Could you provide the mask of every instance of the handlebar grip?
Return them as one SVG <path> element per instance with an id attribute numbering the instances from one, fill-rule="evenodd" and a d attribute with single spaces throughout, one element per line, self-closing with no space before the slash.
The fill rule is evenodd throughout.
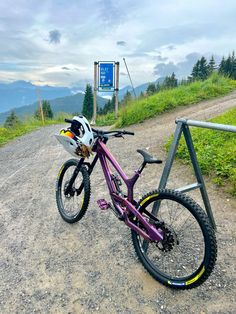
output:
<path id="1" fill-rule="evenodd" d="M 134 132 L 124 131 L 124 134 L 131 135 L 135 135 L 135 133 Z"/>
<path id="2" fill-rule="evenodd" d="M 73 121 L 73 120 L 65 118 L 64 121 L 68 123 L 72 123 Z"/>

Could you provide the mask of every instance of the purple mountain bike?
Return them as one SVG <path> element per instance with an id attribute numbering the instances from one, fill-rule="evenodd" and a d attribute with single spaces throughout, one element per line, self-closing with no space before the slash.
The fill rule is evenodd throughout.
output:
<path id="1" fill-rule="evenodd" d="M 216 238 L 207 216 L 200 206 L 189 197 L 182 193 L 167 189 L 151 191 L 136 202 L 133 197 L 133 187 L 147 164 L 162 163 L 144 151 L 137 150 L 143 157 L 143 162 L 132 178 L 128 178 L 108 149 L 106 145 L 110 138 L 122 137 L 126 135 L 134 135 L 134 133 L 126 131 L 104 131 L 93 129 L 95 139 L 93 149 L 95 156 L 92 162 L 85 162 L 84 158 L 68 160 L 64 163 L 59 172 L 56 185 L 56 197 L 58 209 L 63 219 L 69 223 L 74 223 L 80 220 L 85 214 L 89 204 L 91 191 L 90 186 L 90 176 L 99 158 L 110 194 L 111 202 L 101 199 L 97 202 L 102 211 L 111 209 L 119 220 L 123 221 L 131 230 L 132 241 L 138 257 L 145 268 L 156 280 L 169 287 L 179 289 L 188 289 L 196 287 L 203 283 L 210 275 L 214 267 L 217 254 Z M 153 210 L 153 204 L 158 203 L 157 210 Z M 64 121 L 72 123 L 72 119 Z"/>

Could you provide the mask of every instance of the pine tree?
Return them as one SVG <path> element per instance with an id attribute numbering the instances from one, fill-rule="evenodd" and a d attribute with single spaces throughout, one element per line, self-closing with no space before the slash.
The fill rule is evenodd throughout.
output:
<path id="1" fill-rule="evenodd" d="M 228 76 L 229 77 L 231 76 L 231 72 L 232 64 L 231 56 L 229 53 L 229 55 L 225 62 L 224 71 L 224 75 Z"/>
<path id="2" fill-rule="evenodd" d="M 13 128 L 20 124 L 20 122 L 14 111 L 11 111 L 9 115 L 7 117 L 5 121 L 4 126 L 6 128 Z"/>
<path id="3" fill-rule="evenodd" d="M 200 69 L 199 77 L 202 81 L 203 80 L 207 79 L 209 75 L 209 71 L 207 63 L 207 59 L 206 61 L 205 57 L 202 57 L 200 60 L 200 64 L 199 71 Z"/>
<path id="4" fill-rule="evenodd" d="M 157 82 L 156 87 L 156 92 L 159 92 L 161 90 L 161 86 L 159 82 Z"/>
<path id="5" fill-rule="evenodd" d="M 218 70 L 220 74 L 224 75 L 225 73 L 225 60 L 224 55 L 219 65 L 219 70 Z"/>
<path id="6" fill-rule="evenodd" d="M 128 89 L 123 99 L 122 104 L 122 105 L 126 105 L 128 102 L 132 100 L 132 95 L 130 91 L 129 93 Z"/>
<path id="7" fill-rule="evenodd" d="M 43 100 L 42 102 L 42 106 L 43 114 L 45 119 L 52 119 L 53 117 L 53 112 L 50 105 L 50 102 L 46 100 Z M 41 113 L 39 107 L 35 112 L 34 117 L 39 120 L 41 119 Z"/>
<path id="8" fill-rule="evenodd" d="M 174 71 L 171 76 L 166 76 L 166 77 L 163 83 L 163 88 L 167 88 L 166 89 L 177 87 L 178 81 L 175 76 L 175 75 Z"/>
<path id="9" fill-rule="evenodd" d="M 51 119 L 53 118 L 53 114 L 50 103 L 49 101 L 44 100 L 42 104 L 43 109 L 45 118 Z"/>
<path id="10" fill-rule="evenodd" d="M 235 53 L 233 50 L 231 59 L 232 63 L 231 76 L 232 79 L 236 80 L 236 62 Z"/>
<path id="11" fill-rule="evenodd" d="M 200 79 L 200 62 L 199 59 L 193 67 L 191 75 L 192 81 Z"/>
<path id="12" fill-rule="evenodd" d="M 87 84 L 86 87 L 85 95 L 84 97 L 82 113 L 87 119 L 91 119 L 93 115 L 93 97 L 92 88 L 90 84 Z"/>
<path id="13" fill-rule="evenodd" d="M 209 62 L 208 67 L 209 74 L 211 74 L 216 70 L 216 66 L 215 61 L 213 55 L 212 56 Z"/>
<path id="14" fill-rule="evenodd" d="M 201 59 L 197 61 L 192 70 L 191 77 L 193 81 L 196 80 L 204 80 L 208 78 L 210 72 L 209 71 L 209 67 L 205 58 L 206 57 L 202 57 Z"/>
<path id="15" fill-rule="evenodd" d="M 148 96 L 153 95 L 156 91 L 156 87 L 154 83 L 150 83 L 147 88 L 146 92 Z"/>
<path id="16" fill-rule="evenodd" d="M 112 102 L 109 98 L 108 102 L 104 105 L 103 111 L 102 109 L 102 114 L 108 114 L 106 113 L 110 112 L 114 111 L 114 105 L 113 107 Z"/>

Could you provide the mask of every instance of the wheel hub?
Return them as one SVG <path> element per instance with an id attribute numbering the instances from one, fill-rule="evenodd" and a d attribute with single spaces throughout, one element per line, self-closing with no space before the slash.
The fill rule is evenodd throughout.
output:
<path id="1" fill-rule="evenodd" d="M 164 252 L 168 252 L 172 250 L 173 250 L 174 246 L 179 244 L 179 242 L 177 238 L 177 236 L 174 230 L 170 226 L 166 226 L 166 225 L 162 227 L 163 235 L 164 235 L 163 240 L 157 243 L 157 248 Z"/>
<path id="2" fill-rule="evenodd" d="M 68 180 L 65 184 L 64 189 L 64 193 L 65 197 L 69 199 L 69 198 L 73 197 L 75 193 L 75 189 L 73 187 L 67 191 L 67 189 L 69 185 L 69 181 Z"/>

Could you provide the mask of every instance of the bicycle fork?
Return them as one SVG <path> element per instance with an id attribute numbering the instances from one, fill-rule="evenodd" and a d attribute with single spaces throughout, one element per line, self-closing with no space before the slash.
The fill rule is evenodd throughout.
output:
<path id="1" fill-rule="evenodd" d="M 79 172 L 82 165 L 84 161 L 84 158 L 81 158 L 79 161 L 79 162 L 74 171 L 65 190 L 65 195 L 71 194 L 69 193 L 72 191 L 72 187 Z M 82 190 L 84 185 L 83 182 L 82 182 L 79 188 L 78 190 L 77 188 L 77 192 L 78 196 L 80 194 Z"/>

